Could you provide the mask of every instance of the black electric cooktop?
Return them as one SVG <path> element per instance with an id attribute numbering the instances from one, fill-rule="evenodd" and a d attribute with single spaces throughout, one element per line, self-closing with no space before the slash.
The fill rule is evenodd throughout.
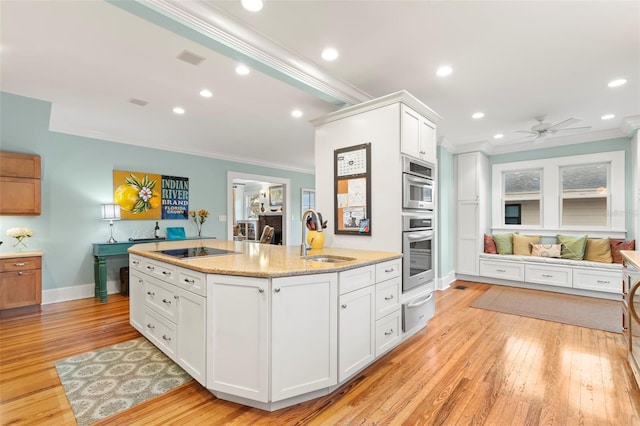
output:
<path id="1" fill-rule="evenodd" d="M 218 256 L 232 254 L 237 254 L 237 252 L 209 247 L 199 247 L 195 248 L 191 248 L 175 249 L 156 251 L 162 254 L 170 256 L 181 259 Z"/>

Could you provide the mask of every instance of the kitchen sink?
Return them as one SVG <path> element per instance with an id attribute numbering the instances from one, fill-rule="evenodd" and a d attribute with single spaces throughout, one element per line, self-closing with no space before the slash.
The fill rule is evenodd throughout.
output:
<path id="1" fill-rule="evenodd" d="M 302 259 L 320 262 L 331 263 L 336 263 L 356 260 L 355 258 L 339 256 L 329 255 L 313 255 L 309 256 L 302 256 Z"/>

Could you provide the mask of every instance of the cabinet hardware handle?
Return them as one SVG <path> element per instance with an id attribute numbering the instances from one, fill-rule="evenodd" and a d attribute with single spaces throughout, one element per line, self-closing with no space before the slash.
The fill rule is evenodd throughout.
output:
<path id="1" fill-rule="evenodd" d="M 155 268 L 152 266 L 147 266 L 147 269 L 151 271 L 153 271 Z"/>
<path id="2" fill-rule="evenodd" d="M 173 296 L 176 301 L 179 297 L 178 295 L 177 295 L 175 295 Z"/>
<path id="3" fill-rule="evenodd" d="M 426 151 L 420 151 L 420 154 L 425 155 L 426 153 Z"/>
<path id="4" fill-rule="evenodd" d="M 194 281 L 196 280 L 192 279 L 185 278 L 184 280 L 186 283 L 193 284 L 196 282 Z"/>
<path id="5" fill-rule="evenodd" d="M 170 276 L 171 274 L 171 272 L 165 271 L 163 271 L 162 274 L 166 276 Z"/>
<path id="6" fill-rule="evenodd" d="M 393 329 L 388 330 L 390 331 L 384 333 L 386 336 L 391 335 L 393 333 Z"/>
<path id="7" fill-rule="evenodd" d="M 392 295 L 389 296 L 384 298 L 386 300 L 391 300 L 395 297 Z"/>
<path id="8" fill-rule="evenodd" d="M 547 278 L 551 278 L 554 276 L 551 274 L 542 274 L 543 277 Z"/>
<path id="9" fill-rule="evenodd" d="M 166 341 L 171 341 L 171 338 L 166 336 L 167 335 L 163 335 L 162 338 Z"/>
<path id="10" fill-rule="evenodd" d="M 152 325 L 152 324 L 147 324 L 147 326 L 148 328 L 153 330 L 154 328 L 155 330 L 155 326 Z"/>
<path id="11" fill-rule="evenodd" d="M 27 266 L 28 264 L 28 262 L 22 262 L 18 263 L 15 263 L 14 266 L 19 267 L 23 266 Z"/>
<path id="12" fill-rule="evenodd" d="M 277 293 L 278 293 L 282 290 L 280 288 L 276 288 L 273 290 Z"/>
<path id="13" fill-rule="evenodd" d="M 504 269 L 496 269 L 496 272 L 506 272 L 506 270 Z"/>
<path id="14" fill-rule="evenodd" d="M 162 299 L 162 302 L 166 304 L 169 304 L 170 306 L 171 302 L 171 301 L 166 299 Z"/>
<path id="15" fill-rule="evenodd" d="M 18 274 L 20 276 L 24 275 L 23 274 L 23 271 L 19 271 Z"/>
<path id="16" fill-rule="evenodd" d="M 390 269 L 385 269 L 384 271 L 385 273 L 389 273 L 394 271 L 394 268 L 388 268 Z"/>
<path id="17" fill-rule="evenodd" d="M 610 284 L 610 281 L 598 280 L 597 281 L 598 283 L 603 284 Z"/>
<path id="18" fill-rule="evenodd" d="M 348 308 L 347 307 L 347 304 L 343 304 L 340 306 L 344 309 Z"/>
<path id="19" fill-rule="evenodd" d="M 139 265 L 139 261 L 135 260 L 131 262 L 133 263 L 131 264 L 138 265 Z"/>
<path id="20" fill-rule="evenodd" d="M 264 289 L 262 288 L 260 288 L 258 289 L 259 293 L 264 293 Z"/>
<path id="21" fill-rule="evenodd" d="M 155 293 L 150 291 L 147 291 L 147 295 L 154 296 L 155 296 Z"/>
<path id="22" fill-rule="evenodd" d="M 143 283 L 145 281 L 141 279 L 138 280 L 139 283 Z"/>

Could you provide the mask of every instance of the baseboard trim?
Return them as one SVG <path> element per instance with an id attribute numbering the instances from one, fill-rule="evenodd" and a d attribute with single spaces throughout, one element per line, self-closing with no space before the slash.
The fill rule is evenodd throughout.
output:
<path id="1" fill-rule="evenodd" d="M 42 292 L 42 305 L 87 298 L 95 297 L 95 283 L 59 288 L 56 289 L 44 290 Z M 107 281 L 107 294 L 120 293 L 120 285 L 119 281 Z"/>
<path id="2" fill-rule="evenodd" d="M 444 276 L 437 279 L 437 289 L 440 290 L 444 290 L 448 289 L 451 285 L 452 283 L 456 281 L 456 275 L 454 271 L 450 272 Z"/>

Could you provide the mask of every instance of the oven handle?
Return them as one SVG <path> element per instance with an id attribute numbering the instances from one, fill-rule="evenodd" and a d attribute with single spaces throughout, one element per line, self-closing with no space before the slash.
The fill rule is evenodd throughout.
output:
<path id="1" fill-rule="evenodd" d="M 431 231 L 415 231 L 413 232 L 406 232 L 406 236 L 408 240 L 413 241 L 418 240 L 422 240 L 426 238 L 433 238 L 433 232 Z"/>
<path id="2" fill-rule="evenodd" d="M 433 292 L 429 294 L 418 298 L 414 301 L 408 304 L 406 308 L 413 308 L 421 306 L 428 302 L 433 296 Z M 419 299 L 424 299 L 425 300 L 421 300 Z"/>
<path id="3" fill-rule="evenodd" d="M 406 178 L 408 182 L 419 184 L 431 187 L 433 187 L 433 181 L 429 179 L 421 177 L 414 176 L 409 174 L 406 174 Z"/>

